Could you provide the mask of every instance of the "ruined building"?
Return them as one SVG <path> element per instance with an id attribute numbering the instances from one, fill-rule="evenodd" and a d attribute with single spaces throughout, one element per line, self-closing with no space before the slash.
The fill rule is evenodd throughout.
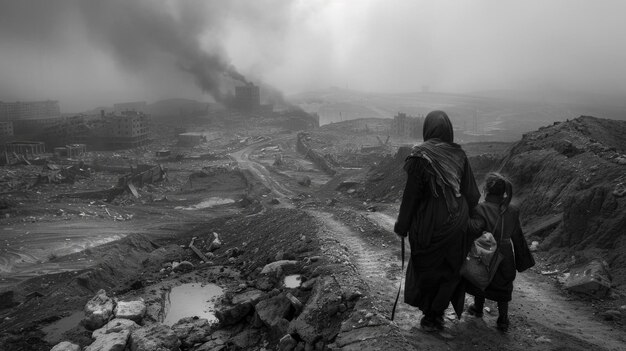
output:
<path id="1" fill-rule="evenodd" d="M 61 116 L 60 109 L 58 101 L 46 100 L 48 101 L 18 102 L 13 102 L 9 103 L 5 102 L 0 102 L 0 121 L 9 121 L 29 119 L 38 119 L 57 118 Z"/>
<path id="2" fill-rule="evenodd" d="M 260 100 L 260 91 L 259 87 L 251 83 L 249 83 L 244 86 L 236 87 L 235 96 L 234 107 L 241 110 L 252 111 L 257 110 L 261 107 Z"/>
<path id="3" fill-rule="evenodd" d="M 422 128 L 424 120 L 424 117 L 413 117 L 408 115 L 404 113 L 399 113 L 394 117 L 391 128 L 391 131 L 394 135 L 413 138 L 417 139 L 422 137 Z"/>
<path id="4" fill-rule="evenodd" d="M 0 122 L 0 140 L 5 139 L 14 135 L 12 122 Z"/>
<path id="5" fill-rule="evenodd" d="M 105 147 L 109 148 L 118 149 L 132 148 L 147 144 L 151 141 L 150 134 L 150 121 L 149 116 L 139 112 L 131 111 L 127 111 L 119 115 L 110 115 L 106 116 L 105 121 L 104 136 Z"/>

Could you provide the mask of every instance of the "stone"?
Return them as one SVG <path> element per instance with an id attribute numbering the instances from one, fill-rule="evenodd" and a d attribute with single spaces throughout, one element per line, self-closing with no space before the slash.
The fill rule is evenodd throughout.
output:
<path id="1" fill-rule="evenodd" d="M 127 343 L 131 332 L 128 330 L 121 330 L 123 331 L 112 333 L 102 334 L 90 345 L 85 348 L 84 351 L 125 351 Z"/>
<path id="2" fill-rule="evenodd" d="M 285 334 L 280 340 L 278 344 L 278 350 L 283 351 L 290 351 L 292 350 L 296 347 L 298 343 L 290 334 Z"/>
<path id="3" fill-rule="evenodd" d="M 297 261 L 293 260 L 279 260 L 281 261 L 276 261 L 268 264 L 264 266 L 261 272 L 261 274 L 266 274 L 275 273 L 280 267 L 282 270 L 282 267 L 297 264 Z"/>
<path id="4" fill-rule="evenodd" d="M 253 309 L 252 303 L 243 303 L 231 307 L 227 307 L 216 310 L 215 314 L 219 321 L 221 325 L 232 325 L 237 323 L 247 316 Z"/>
<path id="5" fill-rule="evenodd" d="M 611 282 L 608 270 L 607 265 L 604 261 L 596 259 L 588 263 L 588 264 L 570 268 L 570 274 L 564 283 L 564 288 L 570 291 L 590 295 L 599 298 L 606 296 L 611 287 Z"/>
<path id="6" fill-rule="evenodd" d="M 275 276 L 264 275 L 260 275 L 254 282 L 254 285 L 257 289 L 265 291 L 269 291 L 272 290 L 277 282 L 277 280 Z"/>
<path id="7" fill-rule="evenodd" d="M 81 350 L 80 346 L 72 343 L 68 341 L 62 341 L 54 346 L 50 351 L 81 351 Z"/>
<path id="8" fill-rule="evenodd" d="M 289 300 L 295 311 L 295 315 L 299 315 L 303 308 L 304 307 L 301 301 L 290 293 L 288 293 L 285 295 L 288 300 Z"/>
<path id="9" fill-rule="evenodd" d="M 310 279 L 303 282 L 300 287 L 301 289 L 307 291 L 312 289 L 315 284 L 317 280 L 317 278 L 312 278 L 314 279 Z"/>
<path id="10" fill-rule="evenodd" d="M 210 325 L 207 319 L 202 319 L 194 317 L 187 317 L 180 320 L 171 327 L 181 341 L 184 347 L 188 348 L 196 344 L 203 343 L 206 341 L 207 337 L 210 333 Z"/>
<path id="11" fill-rule="evenodd" d="M 95 339 L 102 335 L 110 333 L 118 333 L 125 330 L 132 331 L 140 327 L 138 324 L 131 320 L 127 319 L 115 318 L 107 323 L 105 326 L 96 330 L 92 333 L 92 338 Z"/>
<path id="12" fill-rule="evenodd" d="M 260 342 L 261 338 L 260 332 L 258 330 L 250 329 L 246 329 L 231 338 L 230 341 L 232 343 L 237 347 L 244 350 L 247 350 L 258 344 Z"/>
<path id="13" fill-rule="evenodd" d="M 532 242 L 529 248 L 530 251 L 533 252 L 537 251 L 539 246 L 539 242 L 537 241 L 532 241 Z"/>
<path id="14" fill-rule="evenodd" d="M 230 302 L 234 305 L 245 303 L 250 303 L 254 305 L 264 297 L 266 293 L 260 290 L 256 289 L 253 289 L 246 291 L 233 296 Z"/>
<path id="15" fill-rule="evenodd" d="M 255 307 L 256 312 L 259 317 L 263 322 L 263 323 L 269 327 L 275 325 L 278 319 L 288 318 L 291 313 L 292 309 L 291 302 L 285 295 L 281 294 L 280 295 L 260 301 Z"/>
<path id="16" fill-rule="evenodd" d="M 159 323 L 155 323 L 135 330 L 131 332 L 129 342 L 131 351 L 152 351 L 156 350 L 169 351 L 178 351 L 181 344 L 175 332 L 167 326 Z"/>
<path id="17" fill-rule="evenodd" d="M 83 320 L 84 327 L 90 330 L 94 330 L 99 328 L 106 324 L 113 315 L 113 311 L 115 306 L 114 300 L 107 296 L 105 290 L 100 289 L 93 298 L 88 301 L 84 308 L 85 316 Z"/>
<path id="18" fill-rule="evenodd" d="M 174 264 L 173 269 L 175 272 L 184 273 L 192 271 L 194 268 L 194 264 L 188 261 L 183 261 L 178 264 L 179 265 L 175 265 Z"/>
<path id="19" fill-rule="evenodd" d="M 128 319 L 140 323 L 142 319 L 146 313 L 146 306 L 143 300 L 137 300 L 133 301 L 118 301 L 116 306 L 114 310 L 115 317 L 117 318 Z"/>

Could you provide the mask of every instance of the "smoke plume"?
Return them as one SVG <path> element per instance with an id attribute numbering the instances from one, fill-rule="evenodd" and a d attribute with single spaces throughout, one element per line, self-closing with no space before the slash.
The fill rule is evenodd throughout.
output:
<path id="1" fill-rule="evenodd" d="M 204 38 L 207 48 L 203 47 L 201 40 L 203 35 L 219 28 L 220 17 L 225 11 L 225 5 L 218 6 L 217 2 L 198 1 L 161 2 L 138 0 L 129 1 L 125 0 L 87 0 L 78 2 L 83 19 L 91 37 L 102 45 L 109 48 L 118 61 L 131 69 L 139 69 L 143 66 L 152 64 L 158 60 L 172 63 L 183 71 L 191 75 L 199 87 L 217 100 L 221 100 L 220 84 L 223 79 L 228 78 L 245 83 L 248 81 L 228 62 L 220 42 L 213 37 Z M 166 4 L 171 6 L 156 6 Z"/>

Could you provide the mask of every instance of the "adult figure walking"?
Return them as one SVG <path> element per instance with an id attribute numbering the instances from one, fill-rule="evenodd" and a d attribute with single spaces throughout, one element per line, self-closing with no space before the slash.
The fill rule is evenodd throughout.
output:
<path id="1" fill-rule="evenodd" d="M 466 155 L 460 146 L 453 142 L 453 129 L 447 114 L 442 111 L 432 111 L 426 116 L 423 127 L 423 143 L 414 146 L 403 167 L 407 173 L 407 180 L 397 220 L 394 227 L 395 233 L 403 237 L 408 235 L 411 253 L 406 274 L 404 301 L 412 306 L 418 307 L 424 315 L 420 322 L 421 327 L 426 331 L 442 330 L 444 325 L 443 313 L 451 301 L 458 316 L 463 312 L 464 290 L 461 284 L 460 268 L 465 258 L 468 238 L 466 237 L 470 211 L 477 205 L 480 194 Z"/>

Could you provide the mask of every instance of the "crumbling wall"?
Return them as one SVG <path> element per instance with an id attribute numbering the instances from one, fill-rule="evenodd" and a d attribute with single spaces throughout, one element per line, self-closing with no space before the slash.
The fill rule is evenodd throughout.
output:
<path id="1" fill-rule="evenodd" d="M 298 133 L 296 145 L 296 150 L 304 155 L 308 158 L 321 169 L 328 174 L 332 176 L 336 174 L 336 171 L 329 163 L 324 156 L 318 153 L 313 149 L 308 146 L 305 141 L 308 136 L 308 133 Z"/>

